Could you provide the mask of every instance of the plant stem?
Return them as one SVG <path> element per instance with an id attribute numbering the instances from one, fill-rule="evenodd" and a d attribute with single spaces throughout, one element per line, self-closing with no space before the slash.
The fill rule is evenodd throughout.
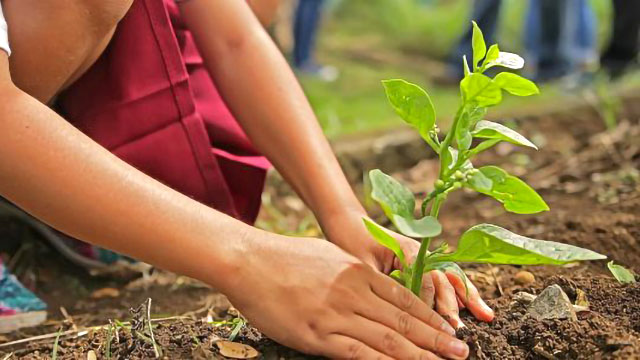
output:
<path id="1" fill-rule="evenodd" d="M 425 258 L 431 243 L 432 238 L 424 238 L 421 243 L 413 268 L 410 290 L 417 296 L 419 297 L 422 283 L 422 270 L 424 266 Z M 434 203 L 431 209 L 430 215 L 437 219 L 443 198 L 439 196 L 435 198 Z"/>
<path id="2" fill-rule="evenodd" d="M 440 154 L 440 148 L 433 139 L 426 137 L 428 138 L 424 138 L 425 142 L 433 149 L 436 154 Z"/>
<path id="3" fill-rule="evenodd" d="M 421 244 L 415 261 L 413 265 L 413 271 L 410 286 L 410 290 L 417 296 L 419 296 L 422 284 L 422 278 L 425 261 L 425 257 L 429 249 L 432 238 L 424 238 Z M 447 151 L 452 142 L 459 122 L 464 112 L 465 102 L 463 102 L 457 112 L 452 125 L 447 134 L 444 140 L 440 145 L 439 154 L 440 159 L 439 180 L 445 181 L 446 169 L 447 171 L 444 161 L 444 152 Z M 431 197 L 435 192 L 435 198 L 429 215 L 437 219 L 444 197 L 435 191 L 428 195 Z M 424 215 L 428 201 L 424 201 L 422 209 Z M 429 145 L 433 147 L 430 143 Z"/>

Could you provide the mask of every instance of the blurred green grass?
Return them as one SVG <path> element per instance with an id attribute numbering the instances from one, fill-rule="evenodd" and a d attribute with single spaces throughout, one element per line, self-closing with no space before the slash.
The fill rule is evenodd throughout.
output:
<path id="1" fill-rule="evenodd" d="M 344 135 L 382 130 L 403 125 L 387 104 L 379 81 L 390 78 L 402 78 L 423 86 L 433 98 L 440 119 L 449 119 L 457 109 L 459 96 L 457 87 L 438 86 L 431 81 L 433 74 L 442 70 L 441 63 L 434 59 L 443 59 L 468 25 L 472 1 L 464 0 L 346 0 L 335 1 L 326 19 L 319 39 L 318 56 L 322 63 L 336 66 L 341 74 L 337 81 L 328 83 L 312 78 L 302 77 L 301 82 L 327 136 L 335 139 Z M 498 35 L 498 40 L 503 50 L 521 52 L 522 28 L 527 2 L 520 0 L 504 0 Z M 508 113 L 510 109 L 537 108 L 552 103 L 562 102 L 564 97 L 576 97 L 575 92 L 571 93 L 556 85 L 544 85 L 540 96 L 526 99 L 507 97 L 499 113 Z M 599 24 L 598 39 L 603 46 L 608 38 L 611 13 L 610 0 L 591 0 Z M 636 76 L 624 82 L 640 83 L 640 79 Z"/>

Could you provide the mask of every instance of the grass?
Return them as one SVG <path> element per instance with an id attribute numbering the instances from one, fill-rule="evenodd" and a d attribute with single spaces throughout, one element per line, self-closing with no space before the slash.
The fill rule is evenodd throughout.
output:
<path id="1" fill-rule="evenodd" d="M 404 78 L 425 88 L 432 97 L 439 117 L 445 120 L 453 116 L 459 100 L 458 88 L 438 86 L 432 81 L 433 75 L 442 71 L 442 63 L 433 59 L 444 58 L 468 24 L 471 1 L 458 0 L 344 0 L 333 7 L 323 29 L 318 50 L 318 56 L 322 62 L 336 66 L 341 74 L 336 82 L 326 83 L 313 78 L 302 77 L 301 82 L 324 130 L 329 138 L 335 139 L 346 135 L 382 131 L 403 125 L 388 105 L 379 80 L 391 78 Z M 522 26 L 527 3 L 520 0 L 504 0 L 498 38 L 505 51 L 521 52 Z M 507 114 L 515 110 L 521 111 L 524 106 L 534 109 L 564 102 L 569 98 L 578 98 L 582 96 L 556 85 L 546 85 L 542 87 L 542 95 L 526 101 L 508 96 L 501 109 L 500 114 Z M 600 24 L 598 37 L 601 44 L 606 43 L 609 31 L 608 25 L 611 14 L 610 1 L 591 0 Z M 634 76 L 622 82 L 626 85 L 640 85 L 640 77 Z"/>
<path id="2" fill-rule="evenodd" d="M 60 337 L 63 331 L 62 328 L 60 328 L 57 334 L 53 345 L 52 354 L 51 356 L 52 360 L 56 360 L 57 358 Z"/>

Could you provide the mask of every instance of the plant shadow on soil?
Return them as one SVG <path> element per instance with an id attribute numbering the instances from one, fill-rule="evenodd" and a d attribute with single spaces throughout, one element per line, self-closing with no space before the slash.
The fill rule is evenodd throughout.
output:
<path id="1" fill-rule="evenodd" d="M 474 223 L 491 222 L 526 236 L 568 243 L 588 248 L 607 255 L 611 259 L 640 273 L 640 123 L 640 98 L 627 99 L 619 130 L 603 134 L 604 126 L 596 111 L 587 107 L 562 113 L 514 119 L 520 131 L 544 143 L 540 151 L 518 156 L 507 146 L 481 157 L 480 162 L 498 162 L 512 173 L 521 175 L 539 191 L 550 205 L 551 211 L 538 216 L 518 216 L 505 213 L 491 200 L 476 194 L 461 192 L 454 194 L 443 213 L 442 220 L 446 230 L 442 238 L 454 239 Z M 479 323 L 464 309 L 461 316 L 468 327 L 458 333 L 471 346 L 471 359 L 623 359 L 640 358 L 640 284 L 620 285 L 608 273 L 605 262 L 601 261 L 561 267 L 531 267 L 468 265 L 465 270 L 497 313 L 493 323 Z M 183 316 L 155 323 L 154 332 L 166 358 L 221 358 L 211 339 L 228 337 L 229 326 L 214 326 L 201 319 L 229 319 L 233 312 L 223 296 L 193 281 L 160 272 L 152 280 L 142 284 L 109 278 L 97 280 L 86 275 L 68 276 L 79 271 L 52 255 L 51 251 L 37 245 L 38 260 L 28 265 L 23 276 L 32 279 L 40 294 L 49 302 L 52 321 L 40 327 L 0 337 L 0 343 L 42 334 L 54 334 L 61 325 L 66 328 L 101 325 L 111 319 L 128 320 L 128 309 L 150 297 L 154 299 L 153 318 Z M 550 284 L 559 284 L 573 301 L 578 290 L 584 291 L 590 304 L 589 311 L 579 313 L 578 321 L 560 320 L 537 321 L 526 316 L 526 308 L 513 300 L 513 293 L 524 291 L 536 294 Z M 89 350 L 94 350 L 99 358 L 105 358 L 106 329 L 95 329 L 80 337 L 61 337 L 58 359 L 86 358 Z M 311 358 L 278 345 L 265 338 L 254 328 L 244 327 L 236 340 L 254 346 L 267 359 L 294 359 Z M 117 342 L 112 335 L 111 350 L 114 358 L 140 359 L 153 357 L 153 347 L 136 341 L 125 329 L 120 329 Z M 55 339 L 50 338 L 7 348 L 0 347 L 0 359 L 12 351 L 15 358 L 38 359 L 50 357 Z M 425 160 L 415 167 L 397 174 L 407 182 L 425 182 L 434 160 Z M 90 298 L 92 291 L 106 287 L 119 288 L 117 297 Z M 524 269 L 535 275 L 535 282 L 519 286 L 514 275 Z M 66 320 L 56 310 L 63 305 L 72 317 Z M 197 350 L 202 345 L 213 351 L 202 356 Z M 282 213 L 290 212 L 285 204 L 276 204 Z M 267 193 L 279 192 L 268 186 Z"/>

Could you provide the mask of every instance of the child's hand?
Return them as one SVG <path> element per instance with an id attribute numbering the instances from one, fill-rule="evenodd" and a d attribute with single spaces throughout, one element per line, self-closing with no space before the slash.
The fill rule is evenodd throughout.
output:
<path id="1" fill-rule="evenodd" d="M 463 325 L 459 317 L 459 309 L 466 307 L 481 321 L 491 321 L 494 317 L 494 313 L 481 298 L 475 286 L 469 280 L 467 298 L 464 282 L 457 274 L 450 272 L 433 271 L 424 275 L 420 297 L 430 308 L 435 308 L 437 312 L 449 321 L 456 329 Z M 391 251 L 375 242 L 364 226 L 362 219 L 364 212 L 356 211 L 349 215 L 337 217 L 331 221 L 323 223 L 323 228 L 329 239 L 339 246 L 385 274 L 400 268 L 400 263 Z M 407 259 L 413 259 L 417 255 L 420 244 L 415 240 L 396 233 L 391 233 L 401 245 Z"/>
<path id="2" fill-rule="evenodd" d="M 468 346 L 453 337 L 454 330 L 445 320 L 409 291 L 385 275 L 326 241 L 306 238 L 290 238 L 268 234 L 260 241 L 255 241 L 255 248 L 248 250 L 231 283 L 225 290 L 231 301 L 251 322 L 268 336 L 283 344 L 305 352 L 334 358 L 363 359 L 465 359 L 468 354 Z"/>

